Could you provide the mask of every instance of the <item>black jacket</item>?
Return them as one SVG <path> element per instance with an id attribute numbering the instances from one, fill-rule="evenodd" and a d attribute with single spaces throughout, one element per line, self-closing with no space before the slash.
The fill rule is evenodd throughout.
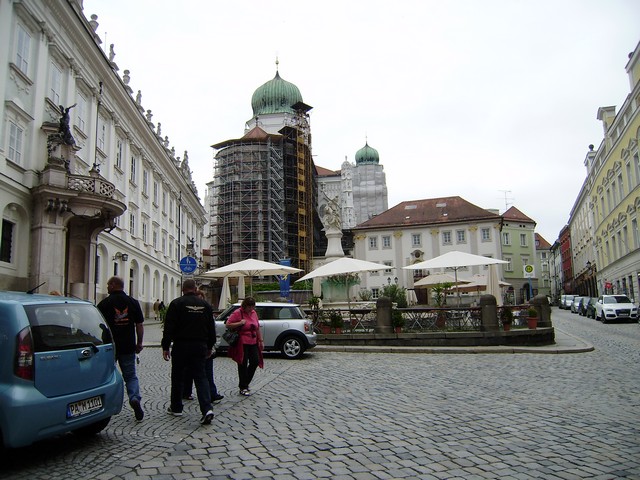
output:
<path id="1" fill-rule="evenodd" d="M 166 314 L 163 336 L 161 344 L 163 350 L 168 350 L 172 342 L 200 342 L 205 343 L 209 349 L 214 346 L 216 337 L 215 332 L 215 324 L 213 320 L 213 311 L 211 305 L 195 294 L 186 294 L 173 300 L 168 307 Z"/>

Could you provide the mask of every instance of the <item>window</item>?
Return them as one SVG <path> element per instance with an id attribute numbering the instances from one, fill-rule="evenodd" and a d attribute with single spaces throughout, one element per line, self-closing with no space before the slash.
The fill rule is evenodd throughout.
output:
<path id="1" fill-rule="evenodd" d="M 623 181 L 622 174 L 619 174 L 618 177 L 618 188 L 621 200 L 625 197 L 624 190 L 624 185 Z"/>
<path id="2" fill-rule="evenodd" d="M 75 109 L 76 117 L 76 126 L 80 131 L 85 132 L 86 127 L 87 111 L 87 101 L 85 96 L 78 92 L 76 98 L 76 105 Z"/>
<path id="3" fill-rule="evenodd" d="M 135 217 L 134 213 L 130 213 L 129 224 L 129 232 L 131 236 L 135 236 Z"/>
<path id="4" fill-rule="evenodd" d="M 23 138 L 24 134 L 24 130 L 14 123 L 10 121 L 9 136 L 9 142 L 8 159 L 17 164 L 21 164 L 22 150 Z"/>
<path id="5" fill-rule="evenodd" d="M 640 157 L 638 153 L 637 152 L 634 156 L 635 175 L 636 185 L 640 184 Z"/>
<path id="6" fill-rule="evenodd" d="M 448 245 L 452 244 L 452 242 L 451 231 L 446 231 L 442 232 L 442 241 L 443 245 Z"/>
<path id="7" fill-rule="evenodd" d="M 148 195 L 148 187 L 149 173 L 147 169 L 143 170 L 143 181 L 142 190 L 144 195 Z"/>
<path id="8" fill-rule="evenodd" d="M 391 236 L 382 236 L 382 248 L 385 249 L 390 249 L 391 247 Z"/>
<path id="9" fill-rule="evenodd" d="M 146 222 L 143 222 L 142 227 L 142 237 L 143 243 L 145 243 L 146 244 L 148 239 L 147 230 L 148 228 Z"/>
<path id="10" fill-rule="evenodd" d="M 611 192 L 610 189 L 607 189 L 606 191 L 607 203 L 608 208 L 607 213 L 610 213 L 611 211 L 614 207 L 612 204 Z"/>
<path id="11" fill-rule="evenodd" d="M 525 265 L 529 265 L 529 258 L 527 257 L 521 257 L 521 262 L 523 266 Z"/>
<path id="12" fill-rule="evenodd" d="M 385 275 L 393 273 L 392 272 L 392 267 L 391 269 L 392 263 L 391 261 L 384 261 L 383 264 L 391 268 L 388 268 L 383 271 L 383 272 Z"/>
<path id="13" fill-rule="evenodd" d="M 152 244 L 154 249 L 157 250 L 158 246 L 158 235 L 157 231 L 154 230 L 152 236 Z"/>
<path id="14" fill-rule="evenodd" d="M 504 264 L 505 271 L 513 272 L 512 258 L 508 257 L 503 257 L 503 260 L 509 262 L 506 264 Z"/>
<path id="15" fill-rule="evenodd" d="M 503 232 L 503 245 L 511 245 L 510 234 L 510 232 Z"/>
<path id="16" fill-rule="evenodd" d="M 457 242 L 458 244 L 462 243 L 466 243 L 466 232 L 463 230 L 457 230 L 456 232 L 456 236 Z"/>
<path id="17" fill-rule="evenodd" d="M 52 62 L 51 64 L 50 87 L 49 95 L 51 100 L 58 106 L 61 102 L 60 97 L 62 85 L 62 73 L 60 68 L 56 64 Z"/>
<path id="18" fill-rule="evenodd" d="M 379 298 L 380 291 L 379 288 L 372 288 L 371 291 L 372 295 L 372 299 L 376 299 Z"/>
<path id="19" fill-rule="evenodd" d="M 632 230 L 634 245 L 634 249 L 636 249 L 640 248 L 640 233 L 638 230 L 638 226 L 637 219 L 633 219 L 632 222 Z"/>
<path id="20" fill-rule="evenodd" d="M 165 254 L 167 253 L 167 238 L 166 234 L 163 234 L 162 239 L 162 253 Z"/>
<path id="21" fill-rule="evenodd" d="M 626 255 L 629 251 L 628 246 L 628 240 L 629 242 L 628 235 L 628 229 L 626 225 L 623 227 L 623 231 L 621 239 L 622 243 L 623 250 Z"/>
<path id="22" fill-rule="evenodd" d="M 158 192 L 159 186 L 157 181 L 154 181 L 153 184 L 153 202 L 157 207 L 158 203 L 158 197 L 159 193 Z"/>
<path id="23" fill-rule="evenodd" d="M 162 194 L 162 212 L 165 213 L 166 213 L 167 199 L 167 194 L 168 193 L 164 192 Z"/>
<path id="24" fill-rule="evenodd" d="M 115 164 L 118 169 L 122 170 L 122 161 L 124 153 L 124 143 L 121 139 L 117 139 L 116 144 L 116 164 Z"/>
<path id="25" fill-rule="evenodd" d="M 484 242 L 490 242 L 491 240 L 491 232 L 490 228 L 482 228 L 481 231 L 481 241 Z"/>
<path id="26" fill-rule="evenodd" d="M 104 152 L 105 152 L 106 129 L 106 124 L 105 120 L 101 117 L 99 117 L 98 120 L 98 126 L 97 147 Z"/>
<path id="27" fill-rule="evenodd" d="M 419 247 L 422 245 L 421 238 L 421 234 L 413 234 L 411 235 L 412 247 Z"/>
<path id="28" fill-rule="evenodd" d="M 377 237 L 373 236 L 372 236 L 370 237 L 369 238 L 369 250 L 378 249 L 378 241 Z"/>
<path id="29" fill-rule="evenodd" d="M 16 65 L 24 74 L 28 75 L 29 60 L 31 37 L 29 33 L 20 25 L 17 25 L 17 38 L 16 61 Z"/>
<path id="30" fill-rule="evenodd" d="M 137 159 L 133 156 L 131 157 L 130 174 L 130 181 L 135 184 L 136 183 L 136 179 Z"/>
<path id="31" fill-rule="evenodd" d="M 520 246 L 526 247 L 527 245 L 527 234 L 521 233 L 520 236 Z"/>
<path id="32" fill-rule="evenodd" d="M 15 224 L 3 218 L 2 223 L 2 229 L 0 241 L 0 261 L 10 263 L 12 260 L 12 249 L 14 233 Z"/>

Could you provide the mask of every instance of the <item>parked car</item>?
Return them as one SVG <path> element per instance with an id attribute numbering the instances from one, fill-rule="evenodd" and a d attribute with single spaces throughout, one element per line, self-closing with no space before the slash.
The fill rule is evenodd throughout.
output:
<path id="1" fill-rule="evenodd" d="M 256 312 L 259 318 L 265 351 L 280 351 L 285 358 L 294 359 L 300 358 L 305 351 L 316 346 L 317 336 L 313 329 L 312 321 L 302 310 L 299 305 L 287 303 L 256 302 Z M 215 350 L 226 351 L 229 345 L 221 338 L 226 328 L 225 322 L 236 309 L 240 308 L 239 302 L 224 310 L 216 319 L 216 333 L 218 340 Z"/>
<path id="2" fill-rule="evenodd" d="M 584 306 L 585 313 L 584 314 L 587 318 L 591 318 L 595 319 L 596 315 L 595 314 L 595 306 L 599 298 L 595 297 L 589 297 L 588 300 Z"/>
<path id="3" fill-rule="evenodd" d="M 123 379 L 116 367 L 114 346 L 110 330 L 98 309 L 89 302 L 60 296 L 38 295 L 16 292 L 0 292 L 0 438 L 2 446 L 11 448 L 25 446 L 37 441 L 68 432 L 87 435 L 96 434 L 106 427 L 111 417 L 121 411 L 124 393 Z"/>
<path id="4" fill-rule="evenodd" d="M 627 320 L 638 321 L 638 307 L 632 303 L 630 299 L 625 295 L 601 295 L 596 304 L 596 320 L 602 321 L 604 323 L 611 320 Z"/>
<path id="5" fill-rule="evenodd" d="M 565 309 L 570 310 L 571 308 L 571 304 L 575 295 L 563 295 L 564 299 L 562 303 L 562 308 Z"/>
<path id="6" fill-rule="evenodd" d="M 570 306 L 570 309 L 571 313 L 579 313 L 579 305 L 583 298 L 588 298 L 586 297 L 578 296 L 574 296 Z"/>

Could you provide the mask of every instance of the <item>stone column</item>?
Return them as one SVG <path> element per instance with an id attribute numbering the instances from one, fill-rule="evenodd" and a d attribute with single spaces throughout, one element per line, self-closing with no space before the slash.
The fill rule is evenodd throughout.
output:
<path id="1" fill-rule="evenodd" d="M 375 333 L 389 334 L 393 332 L 391 319 L 392 317 L 392 303 L 390 298 L 386 297 L 378 297 L 376 304 L 376 320 Z"/>
<path id="2" fill-rule="evenodd" d="M 537 295 L 531 300 L 531 304 L 538 312 L 538 328 L 552 327 L 551 316 L 551 309 L 549 305 L 547 295 Z"/>
<path id="3" fill-rule="evenodd" d="M 479 302 L 481 309 L 481 323 L 484 331 L 498 331 L 499 329 L 497 310 L 497 303 L 496 298 L 492 295 L 481 295 Z"/>

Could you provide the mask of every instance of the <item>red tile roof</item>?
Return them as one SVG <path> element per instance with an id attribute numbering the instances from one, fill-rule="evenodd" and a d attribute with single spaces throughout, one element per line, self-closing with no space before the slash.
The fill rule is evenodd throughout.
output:
<path id="1" fill-rule="evenodd" d="M 490 220 L 501 221 L 501 216 L 477 206 L 457 196 L 409 201 L 403 202 L 356 226 L 353 230 L 387 227 L 404 227 L 414 225 L 433 225 L 438 224 L 476 222 L 483 220 Z"/>
<path id="2" fill-rule="evenodd" d="M 333 176 L 340 175 L 340 170 L 336 171 L 330 170 L 326 168 L 319 166 L 316 165 L 316 171 L 318 176 Z"/>
<path id="3" fill-rule="evenodd" d="M 515 207 L 511 207 L 506 211 L 502 214 L 505 220 L 512 221 L 520 221 L 532 223 L 536 224 L 536 222 L 532 219 L 523 213 Z"/>
<path id="4" fill-rule="evenodd" d="M 551 248 L 551 244 L 544 239 L 540 234 L 536 233 L 535 234 L 536 248 L 539 249 L 549 249 Z"/>

